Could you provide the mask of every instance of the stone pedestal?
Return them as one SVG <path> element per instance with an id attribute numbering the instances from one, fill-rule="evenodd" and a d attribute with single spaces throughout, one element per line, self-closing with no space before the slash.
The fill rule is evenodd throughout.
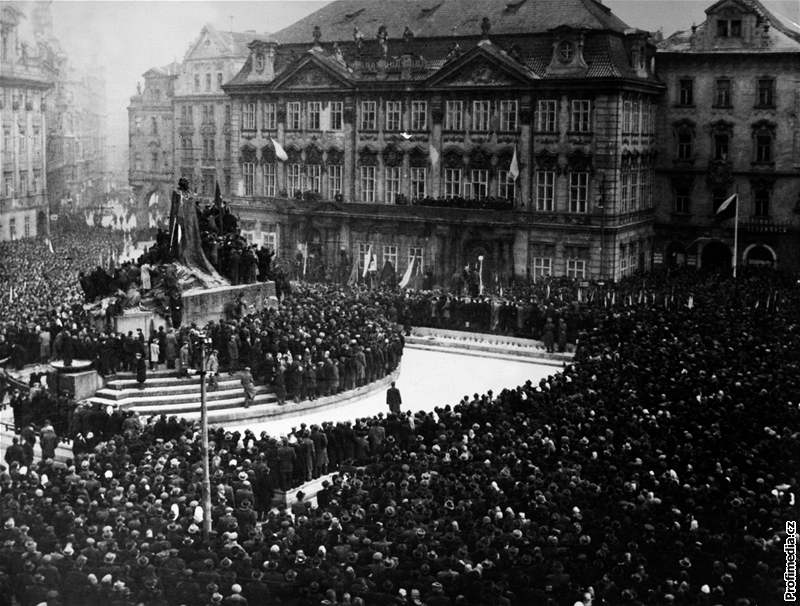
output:
<path id="1" fill-rule="evenodd" d="M 137 329 L 141 329 L 144 335 L 149 337 L 151 330 L 151 325 L 156 322 L 158 317 L 154 312 L 150 311 L 134 309 L 126 309 L 121 315 L 114 318 L 114 327 L 117 333 L 127 334 L 131 331 L 135 336 Z"/>
<path id="2" fill-rule="evenodd" d="M 225 318 L 235 307 L 240 296 L 245 304 L 244 313 L 248 314 L 257 312 L 269 307 L 277 305 L 274 282 L 260 282 L 258 283 L 219 287 L 206 289 L 193 289 L 182 293 L 182 301 L 183 305 L 182 322 L 185 326 L 194 322 L 202 326 L 210 321 L 218 321 Z"/>
<path id="3" fill-rule="evenodd" d="M 103 381 L 99 374 L 94 370 L 66 374 L 61 372 L 57 376 L 58 390 L 69 392 L 76 401 L 84 400 L 94 395 L 96 391 L 103 386 Z"/>

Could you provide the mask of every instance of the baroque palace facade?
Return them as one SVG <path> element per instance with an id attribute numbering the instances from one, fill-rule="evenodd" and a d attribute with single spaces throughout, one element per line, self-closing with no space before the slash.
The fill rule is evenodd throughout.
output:
<path id="1" fill-rule="evenodd" d="M 706 267 L 730 267 L 734 247 L 734 221 L 716 222 L 713 214 L 721 202 L 736 192 L 739 197 L 738 264 L 800 269 L 800 248 L 798 244 L 800 217 L 800 27 L 777 16 L 755 0 L 722 0 L 707 8 L 705 23 L 664 39 L 658 54 L 658 74 L 668 87 L 659 110 L 657 188 L 662 193 L 655 224 L 657 247 L 666 263 Z"/>
<path id="2" fill-rule="evenodd" d="M 547 274 L 615 278 L 650 263 L 652 244 L 656 104 L 663 88 L 653 73 L 655 50 L 646 32 L 632 30 L 596 0 L 525 0 L 503 3 L 443 0 L 425 8 L 418 3 L 381 3 L 365 0 L 335 1 L 266 40 L 253 41 L 243 69 L 223 87 L 233 104 L 235 207 L 244 230 L 255 241 L 274 245 L 284 258 L 307 246 L 310 260 L 333 276 L 347 275 L 353 259 L 361 260 L 371 250 L 380 270 L 388 260 L 401 274 L 414 258 L 435 283 L 444 284 L 483 257 L 484 280 L 499 282 Z"/>

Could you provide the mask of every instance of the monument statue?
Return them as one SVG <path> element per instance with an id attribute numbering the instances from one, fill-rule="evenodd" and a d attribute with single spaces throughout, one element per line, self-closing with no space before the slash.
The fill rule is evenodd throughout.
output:
<path id="1" fill-rule="evenodd" d="M 185 178 L 179 178 L 178 187 L 172 194 L 169 222 L 170 246 L 170 253 L 173 258 L 190 269 L 196 270 L 204 274 L 209 274 L 217 281 L 223 280 L 206 257 L 203 251 L 195 198 L 189 190 L 189 181 Z"/>

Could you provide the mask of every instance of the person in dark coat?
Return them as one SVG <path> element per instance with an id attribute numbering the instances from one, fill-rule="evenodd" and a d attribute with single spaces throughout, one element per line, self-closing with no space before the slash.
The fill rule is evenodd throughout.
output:
<path id="1" fill-rule="evenodd" d="M 147 375 L 147 366 L 146 361 L 141 354 L 137 352 L 135 355 L 135 361 L 136 379 L 139 384 L 139 388 L 143 390 Z"/>
<path id="2" fill-rule="evenodd" d="M 250 367 L 248 365 L 242 373 L 240 381 L 244 391 L 245 400 L 244 403 L 244 407 L 247 408 L 254 402 L 256 391 L 255 385 Z"/>
<path id="3" fill-rule="evenodd" d="M 547 352 L 550 353 L 554 352 L 555 328 L 556 328 L 551 318 L 548 318 L 544 327 L 543 331 L 542 340 L 544 345 Z"/>
<path id="4" fill-rule="evenodd" d="M 394 381 L 392 381 L 391 385 L 386 394 L 386 402 L 391 413 L 396 415 L 400 413 L 402 401 L 401 394 Z"/>
<path id="5" fill-rule="evenodd" d="M 49 420 L 45 420 L 44 426 L 42 427 L 40 435 L 40 440 L 42 455 L 42 460 L 53 459 L 55 458 L 55 453 L 59 440 L 58 436 Z"/>

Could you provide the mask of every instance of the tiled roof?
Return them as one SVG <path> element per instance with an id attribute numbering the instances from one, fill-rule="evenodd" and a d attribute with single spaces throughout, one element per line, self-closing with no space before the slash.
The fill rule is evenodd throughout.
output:
<path id="1" fill-rule="evenodd" d="M 336 0 L 273 35 L 280 44 L 311 43 L 314 26 L 319 24 L 324 41 L 351 41 L 356 26 L 366 39 L 374 39 L 380 26 L 385 25 L 390 39 L 401 39 L 407 26 L 417 39 L 447 36 L 477 36 L 481 34 L 481 23 L 484 16 L 490 20 L 492 35 L 543 33 L 561 26 L 590 30 L 624 32 L 628 26 L 597 0 L 399 0 L 389 1 L 367 0 Z"/>

